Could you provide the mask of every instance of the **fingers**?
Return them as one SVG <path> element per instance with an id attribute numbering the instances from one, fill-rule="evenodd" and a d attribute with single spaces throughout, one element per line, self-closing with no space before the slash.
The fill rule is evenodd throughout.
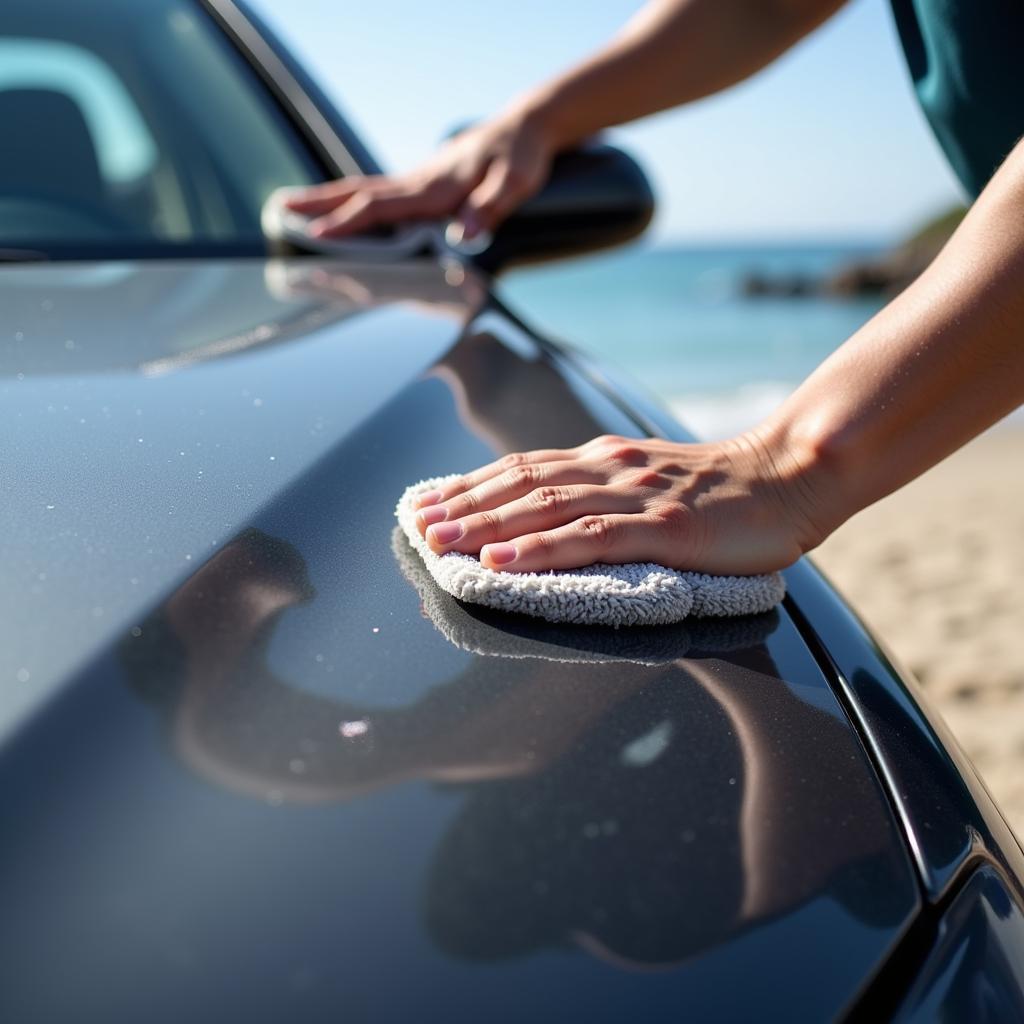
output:
<path id="1" fill-rule="evenodd" d="M 297 191 L 285 198 L 285 207 L 312 218 L 308 228 L 313 237 L 336 237 L 355 233 L 381 224 L 434 217 L 455 208 L 461 196 L 453 191 L 456 187 L 455 183 L 443 179 L 425 180 L 407 177 L 400 179 L 379 175 L 352 177 Z"/>
<path id="2" fill-rule="evenodd" d="M 577 568 L 599 562 L 615 564 L 648 561 L 658 546 L 659 531 L 655 519 L 647 513 L 590 515 L 548 531 L 531 533 L 506 541 L 488 544 L 480 552 L 480 563 L 491 569 L 515 572 L 534 572 Z"/>
<path id="3" fill-rule="evenodd" d="M 329 212 L 311 222 L 308 230 L 313 237 L 337 237 L 359 232 L 378 225 L 419 218 L 428 214 L 429 210 L 425 207 L 423 194 L 409 191 L 405 189 L 390 191 L 379 188 L 371 190 L 363 189 L 344 198 Z"/>
<path id="4" fill-rule="evenodd" d="M 426 537 L 428 528 L 441 523 L 449 523 L 471 516 L 491 511 L 530 494 L 538 489 L 585 484 L 603 484 L 604 480 L 598 468 L 575 460 L 563 460 L 549 463 L 524 463 L 446 501 L 422 508 L 417 515 L 417 525 Z M 442 530 L 442 534 L 450 536 L 451 530 Z"/>
<path id="5" fill-rule="evenodd" d="M 489 166 L 482 180 L 467 198 L 457 217 L 462 226 L 465 239 L 473 238 L 483 230 L 492 231 L 514 211 L 516 207 L 534 191 L 532 176 L 524 172 L 507 159 L 496 159 Z"/>
<path id="6" fill-rule="evenodd" d="M 476 554 L 485 545 L 518 537 L 530 532 L 552 530 L 589 514 L 617 512 L 637 512 L 642 506 L 636 495 L 624 494 L 596 485 L 568 485 L 543 487 L 497 508 L 449 521 L 442 520 L 428 526 L 425 536 L 432 549 L 439 553 L 454 551 Z"/>
<path id="7" fill-rule="evenodd" d="M 303 189 L 295 189 L 285 199 L 284 204 L 288 209 L 310 216 L 318 216 L 331 210 L 345 199 L 361 188 L 366 187 L 370 179 L 362 176 L 353 176 Z"/>
<path id="8" fill-rule="evenodd" d="M 578 449 L 544 449 L 530 452 L 509 454 L 468 474 L 454 480 L 440 489 L 431 490 L 418 495 L 416 501 L 417 508 L 436 505 L 444 502 L 473 489 L 492 479 L 526 464 L 554 462 L 575 459 Z"/>

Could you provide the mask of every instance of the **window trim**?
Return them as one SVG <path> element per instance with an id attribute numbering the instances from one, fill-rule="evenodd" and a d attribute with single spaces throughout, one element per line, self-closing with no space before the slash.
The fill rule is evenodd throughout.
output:
<path id="1" fill-rule="evenodd" d="M 325 97 L 311 95 L 312 82 L 303 84 L 288 65 L 290 56 L 268 27 L 258 22 L 253 13 L 234 0 L 198 0 L 199 4 L 212 19 L 268 88 L 282 110 L 332 178 L 379 173 L 381 168 L 337 111 L 329 108 Z"/>

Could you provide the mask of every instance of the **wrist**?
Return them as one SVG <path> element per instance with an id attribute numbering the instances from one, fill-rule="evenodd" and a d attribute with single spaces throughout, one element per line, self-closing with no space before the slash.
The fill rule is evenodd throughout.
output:
<path id="1" fill-rule="evenodd" d="M 831 436 L 820 417 L 805 418 L 774 416 L 736 439 L 753 453 L 758 477 L 772 492 L 780 515 L 787 524 L 802 552 L 807 553 L 816 547 L 858 509 L 851 506 L 843 486 L 843 474 Z"/>
<path id="2" fill-rule="evenodd" d="M 528 133 L 540 142 L 552 156 L 578 142 L 582 136 L 577 126 L 573 125 L 571 117 L 565 117 L 556 87 L 541 87 L 515 100 L 502 115 L 502 120 L 513 125 L 516 130 Z"/>

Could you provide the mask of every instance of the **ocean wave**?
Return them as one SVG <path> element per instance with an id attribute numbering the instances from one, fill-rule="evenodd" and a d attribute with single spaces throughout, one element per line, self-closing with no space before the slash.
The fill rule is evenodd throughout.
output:
<path id="1" fill-rule="evenodd" d="M 697 392 L 668 396 L 667 403 L 673 414 L 689 429 L 701 439 L 716 440 L 733 436 L 754 426 L 776 409 L 796 388 L 798 382 L 770 381 L 759 381 L 721 392 Z"/>
<path id="2" fill-rule="evenodd" d="M 716 440 L 732 437 L 756 425 L 773 412 L 798 386 L 799 382 L 759 381 L 721 392 L 693 392 L 667 396 L 665 402 L 675 417 L 701 440 Z M 993 425 L 992 430 L 1024 428 L 1024 404 Z"/>

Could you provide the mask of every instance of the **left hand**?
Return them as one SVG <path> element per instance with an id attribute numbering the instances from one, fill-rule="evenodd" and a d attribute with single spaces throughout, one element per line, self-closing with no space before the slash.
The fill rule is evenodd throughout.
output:
<path id="1" fill-rule="evenodd" d="M 480 555 L 481 564 L 496 570 L 527 572 L 574 568 L 596 563 L 651 562 L 679 569 L 724 574 L 757 574 L 788 566 L 820 539 L 805 504 L 809 493 L 796 472 L 784 470 L 755 434 L 723 442 L 698 445 L 604 436 L 572 449 L 550 449 L 506 456 L 449 484 L 444 490 L 419 495 L 418 527 L 436 553 L 455 551 Z"/>

